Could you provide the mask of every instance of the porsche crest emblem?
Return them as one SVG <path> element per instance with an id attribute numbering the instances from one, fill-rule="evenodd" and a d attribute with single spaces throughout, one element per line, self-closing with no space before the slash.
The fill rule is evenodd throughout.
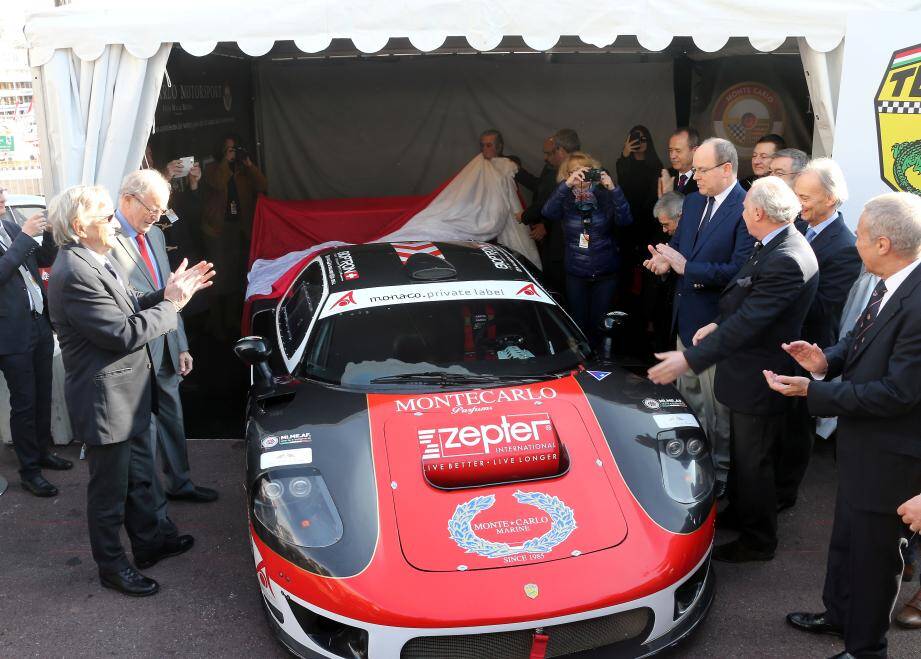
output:
<path id="1" fill-rule="evenodd" d="M 536 599 L 539 594 L 539 588 L 537 584 L 529 583 L 524 586 L 524 591 L 527 597 L 531 599 Z"/>
<path id="2" fill-rule="evenodd" d="M 880 84 L 875 101 L 879 148 L 880 168 L 881 177 L 893 190 L 910 192 L 921 196 L 921 43 L 917 45 L 894 52 Z"/>

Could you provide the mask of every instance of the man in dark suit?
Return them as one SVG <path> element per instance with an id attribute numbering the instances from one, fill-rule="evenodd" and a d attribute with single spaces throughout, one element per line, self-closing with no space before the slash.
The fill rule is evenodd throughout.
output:
<path id="1" fill-rule="evenodd" d="M 801 338 L 824 349 L 836 343 L 838 339 L 842 311 L 850 289 L 860 272 L 861 264 L 855 245 L 855 237 L 846 225 L 838 208 L 847 200 L 848 192 L 843 173 L 837 163 L 827 158 L 820 158 L 809 163 L 796 177 L 794 188 L 802 207 L 797 229 L 804 234 L 815 253 L 819 266 L 819 288 L 805 320 Z M 798 489 L 807 469 L 815 438 L 815 421 L 809 414 L 804 401 L 793 400 L 793 407 L 789 416 L 789 431 L 785 433 L 781 443 L 777 474 L 778 508 L 782 510 L 794 506 L 797 499 Z"/>
<path id="2" fill-rule="evenodd" d="M 785 368 L 793 363 L 779 345 L 786 337 L 799 337 L 802 324 L 818 286 L 818 266 L 812 249 L 792 225 L 800 207 L 795 195 L 781 179 L 768 176 L 755 182 L 744 203 L 744 219 L 748 232 L 758 240 L 751 257 L 720 295 L 718 319 L 696 331 L 691 348 L 657 356 L 663 361 L 649 370 L 650 379 L 659 384 L 669 383 L 689 367 L 696 373 L 716 364 L 715 392 L 717 399 L 731 409 L 731 465 L 729 489 L 730 506 L 718 518 L 741 531 L 739 539 L 715 548 L 713 559 L 734 562 L 772 559 L 777 545 L 777 516 L 774 486 L 774 457 L 778 441 L 785 431 L 788 401 L 768 388 L 761 377 L 765 369 Z"/>
<path id="3" fill-rule="evenodd" d="M 541 210 L 558 185 L 556 178 L 560 166 L 570 154 L 581 149 L 578 133 L 571 129 L 561 129 L 544 141 L 543 150 L 545 165 L 539 177 L 520 171 L 516 178 L 522 177 L 522 183 L 534 191 L 532 201 L 522 213 L 521 221 L 530 227 L 530 235 L 538 244 L 542 265 L 543 278 L 548 286 L 563 299 L 565 290 L 564 251 L 564 238 L 561 224 L 543 217 Z"/>
<path id="4" fill-rule="evenodd" d="M 156 594 L 159 584 L 138 572 L 127 559 L 119 538 L 120 527 L 126 526 L 137 568 L 145 569 L 166 558 L 188 551 L 195 541 L 190 535 L 163 537 L 150 488 L 155 469 L 149 436 L 155 399 L 148 342 L 176 328 L 179 311 L 197 290 L 210 284 L 209 265 L 202 263 L 187 271 L 184 264 L 167 278 L 166 287 L 143 296 L 129 287 L 127 279 L 107 256 L 114 244 L 116 227 L 111 200 L 103 187 L 75 186 L 60 193 L 48 206 L 55 238 L 61 248 L 53 266 L 49 287 L 51 318 L 60 342 L 66 375 L 65 396 L 75 435 L 86 443 L 90 477 L 87 493 L 87 511 L 91 545 L 102 585 L 129 595 L 140 596 Z"/>
<path id="5" fill-rule="evenodd" d="M 164 498 L 158 481 L 154 483 L 160 518 L 165 518 L 165 497 L 195 502 L 213 502 L 219 497 L 215 490 L 194 484 L 191 478 L 179 385 L 182 378 L 191 372 L 193 363 L 181 315 L 174 330 L 149 342 L 157 389 L 158 412 L 155 416 L 155 444 L 161 457 L 166 478 Z M 169 273 L 164 233 L 154 224 L 168 206 L 170 186 L 160 173 L 152 169 L 130 172 L 121 183 L 118 208 L 115 215 L 120 224 L 115 246 L 109 255 L 128 275 L 128 284 L 140 293 L 151 293 L 164 286 Z"/>
<path id="6" fill-rule="evenodd" d="M 737 183 L 738 156 L 734 146 L 726 140 L 711 138 L 694 151 L 694 176 L 700 191 L 689 195 L 684 200 L 681 223 L 668 245 L 648 246 L 652 257 L 643 264 L 656 274 L 663 274 L 671 270 L 678 274 L 672 320 L 678 335 L 677 346 L 679 351 L 691 346 L 694 334 L 717 317 L 720 292 L 731 281 L 750 255 L 754 240 L 746 229 L 742 216 L 745 193 Z M 682 374 L 677 385 L 683 396 L 702 420 L 709 439 L 718 482 L 717 489 L 718 497 L 725 494 L 730 466 L 729 411 L 714 395 L 715 369 L 711 367 L 699 373 L 689 372 Z"/>
<path id="7" fill-rule="evenodd" d="M 660 199 L 667 191 L 676 191 L 686 196 L 698 191 L 698 184 L 694 176 L 694 167 L 693 163 L 694 153 L 701 144 L 700 135 L 696 129 L 689 127 L 680 127 L 670 135 L 668 143 L 668 153 L 671 166 L 670 170 L 663 169 L 658 183 L 658 195 Z"/>
<path id="8" fill-rule="evenodd" d="M 72 469 L 72 463 L 51 453 L 51 402 L 53 341 L 47 308 L 47 303 L 38 267 L 48 267 L 53 261 L 57 251 L 50 235 L 43 235 L 48 223 L 43 214 L 35 214 L 26 220 L 22 228 L 7 219 L 0 221 L 0 366 L 10 393 L 10 431 L 20 467 L 19 471 L 22 487 L 38 497 L 54 497 L 59 491 L 42 474 L 42 468 L 60 470 Z M 7 215 L 5 190 L 0 189 L 0 217 Z"/>
<path id="9" fill-rule="evenodd" d="M 838 488 L 823 598 L 826 610 L 818 614 L 798 612 L 787 616 L 788 623 L 806 631 L 844 635 L 846 653 L 839 657 L 887 657 L 886 635 L 903 568 L 900 547 L 904 526 L 896 510 L 921 490 L 921 380 L 917 372 L 921 357 L 921 227 L 921 198 L 902 192 L 877 196 L 865 205 L 857 227 L 856 246 L 866 269 L 882 278 L 853 329 L 837 343 L 825 350 L 801 340 L 782 346 L 813 378 L 764 373 L 770 387 L 784 395 L 805 397 L 813 416 L 838 416 L 837 445 Z"/>

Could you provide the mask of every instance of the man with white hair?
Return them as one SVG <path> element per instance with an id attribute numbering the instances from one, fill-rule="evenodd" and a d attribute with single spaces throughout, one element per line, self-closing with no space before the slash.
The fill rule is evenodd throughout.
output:
<path id="1" fill-rule="evenodd" d="M 843 635 L 846 652 L 837 657 L 888 657 L 886 636 L 903 569 L 900 547 L 904 526 L 896 510 L 921 491 L 921 378 L 917 377 L 921 356 L 921 232 L 921 199 L 904 191 L 877 196 L 865 204 L 857 226 L 857 249 L 867 270 L 881 278 L 853 329 L 836 344 L 824 350 L 803 340 L 781 345 L 812 378 L 765 372 L 764 376 L 771 389 L 787 396 L 804 396 L 813 416 L 838 416 L 837 443 L 838 491 L 823 596 L 825 610 L 820 613 L 793 612 L 786 618 L 791 625 L 805 631 Z"/>
<path id="2" fill-rule="evenodd" d="M 650 379 L 659 385 L 671 382 L 690 368 L 697 374 L 716 363 L 715 396 L 730 409 L 731 470 L 729 476 L 729 507 L 718 516 L 718 526 L 740 530 L 739 539 L 714 548 L 713 559 L 728 562 L 764 561 L 772 559 L 777 545 L 777 518 L 774 469 L 776 447 L 786 429 L 786 416 L 790 403 L 763 383 L 763 371 L 792 367 L 792 361 L 779 344 L 800 335 L 801 326 L 818 287 L 818 264 L 805 238 L 791 225 L 801 208 L 792 190 L 778 177 L 766 177 L 755 181 L 744 202 L 743 219 L 749 233 L 758 241 L 750 258 L 723 291 L 719 301 L 719 317 L 696 332 L 691 347 L 657 356 L 663 361 L 649 370 Z"/>
<path id="3" fill-rule="evenodd" d="M 154 168 L 130 172 L 123 180 L 120 188 L 118 206 L 115 216 L 121 226 L 111 256 L 128 275 L 129 284 L 141 293 L 149 293 L 162 288 L 170 271 L 164 234 L 156 223 L 167 209 L 171 189 L 165 178 Z M 165 484 L 166 497 L 194 502 L 210 502 L 218 499 L 218 493 L 210 488 L 195 485 L 191 479 L 179 386 L 182 378 L 192 372 L 193 364 L 181 315 L 174 330 L 149 342 L 157 388 L 158 412 L 155 416 L 156 444 L 166 477 Z M 161 519 L 165 517 L 165 499 L 157 492 Z M 159 481 L 155 486 L 159 491 Z"/>
<path id="4" fill-rule="evenodd" d="M 156 513 L 151 484 L 156 477 L 150 438 L 151 418 L 155 405 L 148 342 L 176 328 L 179 313 L 195 292 L 210 285 L 211 265 L 203 262 L 187 270 L 185 261 L 165 278 L 164 287 L 143 295 L 129 286 L 125 274 L 107 257 L 115 242 L 116 221 L 110 197 L 104 188 L 97 186 L 73 186 L 50 200 L 49 211 L 55 241 L 60 247 L 49 282 L 48 293 L 51 322 L 58 335 L 66 374 L 65 398 L 75 436 L 85 442 L 90 477 L 87 489 L 87 513 L 92 551 L 102 585 L 134 597 L 156 594 L 159 584 L 139 572 L 168 557 L 186 552 L 195 542 L 190 535 L 165 536 Z M 129 562 L 119 538 L 122 525 L 129 532 L 135 566 Z"/>
<path id="5" fill-rule="evenodd" d="M 837 342 L 843 309 L 851 287 L 860 274 L 861 264 L 855 245 L 856 238 L 845 223 L 839 208 L 848 199 L 848 190 L 842 170 L 832 159 L 819 158 L 810 162 L 796 177 L 794 188 L 802 208 L 796 227 L 806 238 L 815 253 L 819 267 L 819 288 L 804 322 L 801 338 L 824 349 Z M 805 475 L 813 448 L 816 424 L 801 401 L 795 401 L 789 419 L 789 430 L 781 442 L 777 476 L 778 508 L 783 510 L 794 506 L 797 500 L 799 487 Z"/>

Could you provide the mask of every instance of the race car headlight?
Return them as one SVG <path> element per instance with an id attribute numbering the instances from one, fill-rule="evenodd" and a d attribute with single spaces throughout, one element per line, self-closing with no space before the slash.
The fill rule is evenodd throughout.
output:
<path id="1" fill-rule="evenodd" d="M 701 501 L 711 493 L 714 483 L 714 474 L 707 444 L 700 430 L 695 428 L 681 428 L 658 433 L 659 458 L 663 477 L 663 484 L 668 496 L 681 503 L 690 504 Z"/>
<path id="2" fill-rule="evenodd" d="M 300 467 L 296 469 L 271 471 L 260 478 L 254 490 L 253 503 L 253 513 L 256 519 L 271 533 L 284 542 L 301 547 L 326 547 L 339 541 L 344 533 L 341 519 L 322 476 L 317 469 Z"/>

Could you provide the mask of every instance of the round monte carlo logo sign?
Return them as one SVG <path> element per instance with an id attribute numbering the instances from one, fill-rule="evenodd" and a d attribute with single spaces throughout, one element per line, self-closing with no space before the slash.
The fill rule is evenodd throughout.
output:
<path id="1" fill-rule="evenodd" d="M 741 156 L 749 156 L 754 146 L 761 137 L 769 133 L 783 134 L 785 115 L 783 105 L 774 90 L 760 83 L 750 81 L 734 84 L 721 93 L 712 113 L 714 134 L 733 143 Z"/>

